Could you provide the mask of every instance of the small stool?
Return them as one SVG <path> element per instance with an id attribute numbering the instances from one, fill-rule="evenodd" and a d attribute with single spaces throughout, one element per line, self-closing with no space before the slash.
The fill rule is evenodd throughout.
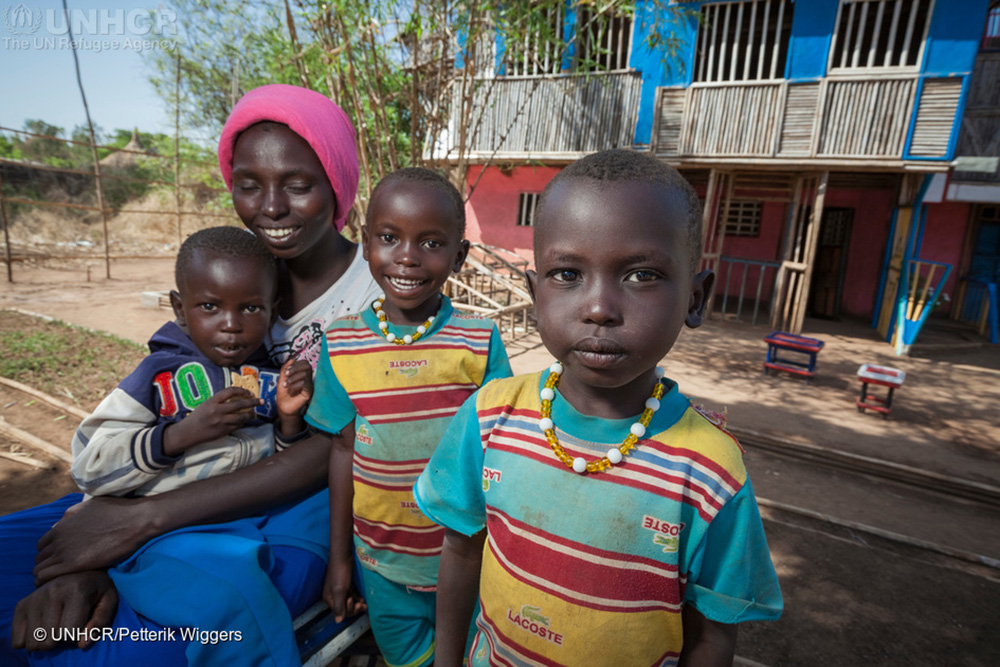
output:
<path id="1" fill-rule="evenodd" d="M 863 413 L 867 408 L 882 414 L 883 418 L 888 418 L 891 408 L 894 391 L 902 385 L 905 379 L 905 372 L 897 369 L 871 364 L 863 364 L 858 368 L 857 376 L 862 385 L 860 397 L 856 402 L 858 412 Z M 868 395 L 869 385 L 879 385 L 889 387 L 886 397 L 880 397 Z"/>
<path id="2" fill-rule="evenodd" d="M 804 376 L 807 384 L 815 373 L 818 354 L 825 345 L 824 341 L 780 331 L 774 331 L 763 338 L 768 345 L 768 349 L 766 359 L 763 365 L 765 375 L 772 369 L 785 371 Z M 778 357 L 779 350 L 805 355 L 806 361 Z"/>

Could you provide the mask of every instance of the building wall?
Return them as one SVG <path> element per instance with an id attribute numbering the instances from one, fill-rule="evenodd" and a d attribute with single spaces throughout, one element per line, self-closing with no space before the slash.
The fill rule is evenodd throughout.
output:
<path id="1" fill-rule="evenodd" d="M 830 189 L 824 204 L 829 207 L 846 207 L 855 209 L 851 232 L 841 308 L 841 314 L 868 318 L 872 316 L 892 214 L 894 193 L 887 190 L 851 189 Z M 509 171 L 491 166 L 486 168 L 466 206 L 467 218 L 467 237 L 471 240 L 512 250 L 532 261 L 532 228 L 516 226 L 519 192 L 541 192 L 561 168 L 555 167 L 516 167 Z M 946 203 L 929 206 L 922 258 L 954 263 L 957 270 L 970 208 L 965 204 Z M 723 256 L 770 261 L 779 259 L 788 208 L 787 203 L 768 201 L 763 204 L 760 237 L 726 237 L 723 247 Z M 729 279 L 731 293 L 736 294 L 743 276 L 735 267 Z M 475 183 L 483 167 L 474 166 L 469 169 L 468 183 Z M 748 279 L 755 292 L 757 273 L 750 269 Z M 946 288 L 953 294 L 953 279 Z M 716 291 L 721 294 L 723 275 Z M 956 227 L 953 221 L 961 219 L 962 223 Z"/>
<path id="2" fill-rule="evenodd" d="M 893 193 L 889 191 L 858 189 L 830 189 L 826 195 L 825 206 L 851 208 L 855 210 L 851 229 L 840 314 L 848 316 L 872 317 L 881 268 L 892 216 Z M 780 260 L 789 205 L 782 202 L 766 201 L 762 208 L 761 232 L 759 237 L 739 237 L 727 236 L 723 245 L 723 255 L 727 257 L 771 261 Z M 734 266 L 728 280 L 730 295 L 737 296 L 742 278 L 742 268 Z M 758 274 L 756 268 L 749 268 L 747 282 L 752 292 L 756 291 Z M 725 274 L 718 277 L 717 294 L 721 294 L 726 280 Z M 768 280 L 762 292 L 762 298 L 770 298 L 770 285 Z"/>
<path id="3" fill-rule="evenodd" d="M 983 33 L 989 0 L 936 0 L 929 29 L 928 40 L 924 54 L 921 73 L 925 75 L 947 76 L 959 73 L 968 74 L 972 71 Z"/>
<path id="4" fill-rule="evenodd" d="M 813 0 L 805 3 L 801 2 L 795 3 L 791 38 L 786 65 L 786 78 L 793 81 L 814 80 L 825 76 L 838 12 L 839 0 Z"/>
<path id="5" fill-rule="evenodd" d="M 634 25 L 630 66 L 640 72 L 642 77 L 641 100 L 634 140 L 637 145 L 650 144 L 655 108 L 656 87 L 688 86 L 692 83 L 699 12 L 704 2 L 687 2 L 677 3 L 690 12 L 679 19 L 669 13 L 678 4 L 641 0 L 637 3 L 636 20 Z M 927 42 L 920 69 L 922 76 L 942 76 L 967 75 L 972 71 L 990 0 L 936 0 L 928 30 Z M 829 55 L 841 0 L 810 0 L 796 2 L 785 75 L 791 81 L 813 80 L 826 76 Z M 667 62 L 662 53 L 650 51 L 644 43 L 652 25 L 657 25 L 662 34 L 672 34 L 681 42 L 676 57 Z"/>
<path id="6" fill-rule="evenodd" d="M 829 189 L 825 199 L 825 207 L 845 207 L 854 209 L 854 216 L 851 228 L 847 264 L 845 270 L 841 306 L 842 315 L 870 318 L 873 314 L 881 271 L 891 223 L 895 192 L 888 190 L 853 189 Z"/>
<path id="7" fill-rule="evenodd" d="M 561 168 L 557 167 L 516 167 L 510 170 L 503 170 L 494 166 L 484 167 L 477 165 L 469 168 L 467 180 L 470 186 L 476 184 L 471 196 L 466 203 L 467 227 L 466 235 L 469 240 L 506 248 L 532 261 L 532 227 L 517 226 L 519 193 L 526 192 L 540 193 Z"/>
<path id="8" fill-rule="evenodd" d="M 958 280 L 966 268 L 963 264 L 963 256 L 964 243 L 971 217 L 972 204 L 957 202 L 944 202 L 933 204 L 928 204 L 922 244 L 916 256 L 920 259 L 948 263 L 952 265 L 952 271 L 943 291 L 953 299 L 956 293 Z M 946 314 L 950 309 L 944 305 L 939 311 Z"/>

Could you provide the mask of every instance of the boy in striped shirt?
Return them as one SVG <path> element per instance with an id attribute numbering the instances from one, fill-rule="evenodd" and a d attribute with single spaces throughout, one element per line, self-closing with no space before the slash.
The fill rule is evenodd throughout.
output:
<path id="1" fill-rule="evenodd" d="M 776 619 L 782 610 L 781 594 L 739 444 L 710 416 L 695 409 L 656 365 L 670 350 L 683 326 L 698 327 L 715 278 L 710 271 L 698 272 L 702 220 L 696 194 L 677 172 L 649 156 L 618 150 L 593 154 L 564 169 L 547 187 L 540 203 L 534 231 L 535 272 L 529 273 L 541 340 L 558 361 L 547 371 L 490 383 L 462 406 L 414 488 L 422 512 L 447 528 L 438 584 L 437 667 L 461 665 L 466 629 L 479 594 L 478 632 L 467 655 L 470 665 L 730 665 L 734 654 L 737 622 Z"/>
<path id="2" fill-rule="evenodd" d="M 430 665 L 434 655 L 435 590 L 444 529 L 424 517 L 413 500 L 412 489 L 452 417 L 468 396 L 491 379 L 511 376 L 508 358 L 493 321 L 457 313 L 440 290 L 451 272 L 460 270 L 469 249 L 464 238 L 464 202 L 453 184 L 427 169 L 407 168 L 388 175 L 373 190 L 361 241 L 365 260 L 384 294 L 362 313 L 337 320 L 326 331 L 307 422 L 317 429 L 336 434 L 330 462 L 331 552 L 323 596 L 338 617 L 357 611 L 361 603 L 348 591 L 355 554 L 363 569 L 363 593 L 378 646 L 390 667 Z"/>

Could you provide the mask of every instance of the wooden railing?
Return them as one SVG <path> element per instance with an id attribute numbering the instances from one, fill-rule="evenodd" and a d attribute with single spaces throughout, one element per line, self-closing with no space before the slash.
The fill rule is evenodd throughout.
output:
<path id="1" fill-rule="evenodd" d="M 544 76 L 507 76 L 477 80 L 473 107 L 477 117 L 471 120 L 468 153 L 475 157 L 495 157 L 502 158 L 587 153 L 607 148 L 633 146 L 642 80 L 636 72 L 608 72 L 574 75 Z M 448 152 L 454 154 L 458 149 L 456 135 L 449 136 Z"/>
<path id="2" fill-rule="evenodd" d="M 450 277 L 443 290 L 451 299 L 455 309 L 495 320 L 502 339 L 509 342 L 530 334 L 534 331 L 533 304 L 528 288 L 524 271 L 527 263 L 498 248 L 473 243 L 463 269 L 457 274 Z"/>
<path id="3" fill-rule="evenodd" d="M 916 118 L 907 157 L 946 158 L 956 119 L 963 77 L 926 78 L 921 86 L 915 74 L 888 78 L 830 78 L 815 82 L 791 83 L 784 81 L 694 84 L 687 88 L 659 88 L 653 150 L 659 157 L 732 158 L 820 158 L 854 160 L 904 160 L 911 119 Z"/>
<path id="4" fill-rule="evenodd" d="M 745 303 L 748 311 L 752 307 L 751 325 L 756 325 L 760 312 L 764 311 L 765 317 L 770 318 L 775 290 L 775 285 L 780 262 L 756 260 L 721 256 L 716 276 L 716 288 L 712 303 L 712 309 L 726 319 L 742 320 Z"/>

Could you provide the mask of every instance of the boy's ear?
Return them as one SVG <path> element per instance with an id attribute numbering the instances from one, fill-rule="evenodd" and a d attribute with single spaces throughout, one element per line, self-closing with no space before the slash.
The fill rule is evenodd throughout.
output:
<path id="1" fill-rule="evenodd" d="M 366 224 L 361 226 L 361 247 L 363 255 L 363 258 L 366 262 L 369 261 L 368 242 L 368 228 Z"/>
<path id="2" fill-rule="evenodd" d="M 186 319 L 183 310 L 182 298 L 178 291 L 172 289 L 169 294 L 170 302 L 178 325 L 186 331 Z"/>
<path id="3" fill-rule="evenodd" d="M 536 271 L 532 269 L 528 269 L 526 272 L 526 277 L 528 290 L 533 302 L 537 301 L 536 300 L 536 293 L 537 275 Z"/>
<path id="4" fill-rule="evenodd" d="M 470 241 L 463 239 L 459 244 L 459 248 L 456 255 L 452 270 L 454 273 L 458 273 L 461 269 L 468 255 L 470 248 Z"/>
<path id="5" fill-rule="evenodd" d="M 686 326 L 690 328 L 697 328 L 702 324 L 703 320 L 704 311 L 712 295 L 715 281 L 715 275 L 713 271 L 709 270 L 704 270 L 694 276 L 692 284 L 692 291 L 690 299 L 688 312 L 685 322 Z"/>

